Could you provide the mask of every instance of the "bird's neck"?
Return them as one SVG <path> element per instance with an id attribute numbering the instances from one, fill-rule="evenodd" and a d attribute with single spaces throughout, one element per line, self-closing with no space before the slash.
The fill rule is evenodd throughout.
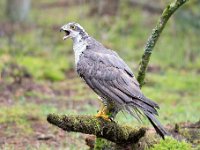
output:
<path id="1" fill-rule="evenodd" d="M 88 33 L 84 31 L 80 31 L 80 33 L 79 34 L 72 38 L 74 42 L 87 39 L 89 37 Z"/>
<path id="2" fill-rule="evenodd" d="M 75 64 L 77 65 L 78 62 L 80 58 L 80 56 L 84 50 L 86 50 L 87 45 L 88 45 L 85 39 L 79 34 L 80 35 L 78 35 L 74 38 L 73 39 L 73 47 L 75 58 Z"/>

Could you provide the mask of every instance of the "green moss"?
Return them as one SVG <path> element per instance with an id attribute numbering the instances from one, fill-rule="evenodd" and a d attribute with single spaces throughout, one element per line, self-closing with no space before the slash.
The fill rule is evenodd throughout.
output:
<path id="1" fill-rule="evenodd" d="M 187 143 L 184 141 L 182 141 L 180 142 L 172 138 L 166 138 L 165 140 L 161 140 L 158 144 L 156 144 L 151 148 L 149 149 L 152 150 L 191 150 L 192 148 L 192 146 L 188 143 Z"/>
<path id="2" fill-rule="evenodd" d="M 69 40 L 65 42 L 62 39 L 63 33 L 58 32 L 60 26 L 69 21 L 77 21 L 87 30 L 89 34 L 108 47 L 117 51 L 122 58 L 128 63 L 130 67 L 134 66 L 136 75 L 138 63 L 141 57 L 147 39 L 159 16 L 159 14 L 145 12 L 137 7 L 129 7 L 125 2 L 121 3 L 119 16 L 114 19 L 107 16 L 105 20 L 85 15 L 89 10 L 89 5 L 74 5 L 67 7 L 53 7 L 46 9 L 40 8 L 45 4 L 50 4 L 56 1 L 43 0 L 40 2 L 34 2 L 30 12 L 30 23 L 24 24 L 23 30 L 16 31 L 12 38 L 13 44 L 9 42 L 6 34 L 1 36 L 0 53 L 0 73 L 4 65 L 3 55 L 7 54 L 12 57 L 8 61 L 16 59 L 18 64 L 26 67 L 36 80 L 47 80 L 56 81 L 65 80 L 67 87 L 66 91 L 71 89 L 75 91 L 75 95 L 73 92 L 69 99 L 63 97 L 62 100 L 74 100 L 97 99 L 93 92 L 88 90 L 78 82 L 74 82 L 75 78 L 66 80 L 65 72 L 70 70 L 74 65 L 74 58 L 72 48 L 72 41 Z M 147 73 L 147 83 L 143 89 L 144 94 L 158 103 L 161 108 L 159 111 L 159 119 L 163 124 L 167 123 L 183 121 L 197 121 L 199 114 L 197 113 L 200 109 L 199 97 L 200 81 L 198 77 L 200 65 L 199 36 L 199 28 L 194 31 L 190 25 L 184 29 L 179 27 L 191 23 L 185 19 L 180 22 L 176 21 L 182 17 L 176 16 L 177 12 L 169 21 L 164 30 L 156 46 L 150 62 L 152 66 L 156 65 L 162 69 L 155 73 Z M 52 104 L 37 105 L 37 111 L 31 106 L 26 106 L 31 103 L 27 100 L 23 103 L 10 107 L 1 106 L 0 111 L 0 123 L 16 122 L 23 128 L 29 128 L 28 122 L 26 118 L 26 114 L 32 114 L 32 109 L 39 118 L 47 114 L 58 111 Z M 81 102 L 80 107 L 84 109 L 71 110 L 68 105 L 63 105 L 62 110 L 59 106 L 59 112 L 70 114 L 95 114 L 98 108 L 92 107 L 90 104 Z M 128 123 L 133 126 L 139 124 L 135 119 L 127 114 L 120 114 L 117 119 L 119 123 Z M 195 1 L 188 2 L 187 6 L 194 17 L 194 8 L 199 15 L 199 5 L 196 5 Z M 6 17 L 4 14 L 6 0 L 0 1 L 0 17 L 3 23 Z M 35 96 L 44 99 L 49 96 L 34 93 L 26 93 L 31 97 Z M 184 15 L 188 11 L 181 8 L 179 12 Z M 145 119 L 143 124 L 149 124 Z M 56 100 L 60 100 L 57 95 Z M 98 123 L 95 127 L 99 128 Z M 199 21 L 194 19 L 195 23 Z M 59 87 L 56 90 L 63 89 Z M 88 93 L 92 94 L 91 98 Z M 71 84 L 67 83 L 70 80 Z"/>
<path id="3" fill-rule="evenodd" d="M 109 149 L 111 150 L 112 148 L 111 142 L 108 141 L 104 139 L 100 138 L 96 138 L 95 145 L 95 146 L 94 150 L 98 150 Z"/>

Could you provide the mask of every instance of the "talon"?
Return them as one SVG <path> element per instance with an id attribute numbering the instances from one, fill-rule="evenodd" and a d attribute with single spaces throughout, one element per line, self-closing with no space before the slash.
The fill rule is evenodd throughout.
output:
<path id="1" fill-rule="evenodd" d="M 109 121 L 113 121 L 111 119 L 107 113 L 107 106 L 105 106 L 101 107 L 101 108 L 95 116 L 97 118 L 104 118 L 102 119 Z"/>
<path id="2" fill-rule="evenodd" d="M 111 120 L 108 115 L 98 115 L 98 114 L 94 116 L 97 118 L 101 118 L 107 121 L 111 121 Z"/>

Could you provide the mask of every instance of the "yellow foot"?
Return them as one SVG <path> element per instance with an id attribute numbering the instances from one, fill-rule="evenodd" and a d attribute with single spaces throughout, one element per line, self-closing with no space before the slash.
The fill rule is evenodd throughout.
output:
<path id="1" fill-rule="evenodd" d="M 97 118 L 103 118 L 104 120 L 111 121 L 111 120 L 108 115 L 103 114 L 99 114 L 99 113 L 94 116 Z"/>
<path id="2" fill-rule="evenodd" d="M 111 121 L 110 117 L 109 116 L 106 112 L 107 112 L 107 108 L 105 105 L 104 108 L 103 106 L 95 116 L 97 118 L 103 118 L 104 120 Z"/>

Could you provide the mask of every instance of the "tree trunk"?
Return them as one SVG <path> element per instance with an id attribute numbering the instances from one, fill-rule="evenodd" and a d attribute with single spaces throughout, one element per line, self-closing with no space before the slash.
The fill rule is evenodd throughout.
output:
<path id="1" fill-rule="evenodd" d="M 90 15 L 91 13 L 91 15 L 96 14 L 101 15 L 99 16 L 108 15 L 113 16 L 117 14 L 118 9 L 119 5 L 119 0 L 92 0 L 90 1 L 91 7 Z"/>
<path id="2" fill-rule="evenodd" d="M 30 9 L 31 1 L 32 0 L 7 0 L 6 9 L 6 14 L 9 20 L 13 22 L 21 22 L 25 20 L 26 19 Z"/>

